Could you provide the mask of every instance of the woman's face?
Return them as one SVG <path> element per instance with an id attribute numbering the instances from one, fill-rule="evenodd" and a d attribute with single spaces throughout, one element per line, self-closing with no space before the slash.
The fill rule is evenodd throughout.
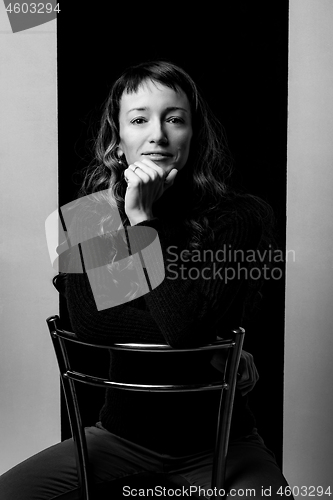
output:
<path id="1" fill-rule="evenodd" d="M 191 113 L 189 101 L 185 93 L 180 90 L 176 92 L 172 89 L 159 83 L 148 80 L 143 82 L 135 93 L 123 93 L 120 103 L 119 122 L 119 129 L 120 141 L 118 155 L 125 155 L 128 165 L 132 164 L 136 161 L 141 161 L 145 158 L 150 159 L 168 172 L 175 168 L 180 171 L 184 166 L 188 158 L 192 133 Z"/>

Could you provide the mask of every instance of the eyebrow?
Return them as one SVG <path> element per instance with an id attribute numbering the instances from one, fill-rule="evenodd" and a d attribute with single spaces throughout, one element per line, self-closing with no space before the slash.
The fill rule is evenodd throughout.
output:
<path id="1" fill-rule="evenodd" d="M 165 108 L 165 111 L 169 112 L 170 111 L 175 111 L 180 110 L 185 112 L 188 113 L 188 109 L 187 111 L 186 109 L 181 107 L 172 106 L 170 107 Z M 146 107 L 137 107 L 139 108 L 134 108 L 130 109 L 127 113 L 128 114 L 132 111 L 146 111 L 150 108 Z"/>

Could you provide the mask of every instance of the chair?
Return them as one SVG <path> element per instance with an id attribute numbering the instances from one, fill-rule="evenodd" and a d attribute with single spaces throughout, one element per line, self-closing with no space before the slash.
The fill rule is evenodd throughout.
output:
<path id="1" fill-rule="evenodd" d="M 157 344 L 124 344 L 100 345 L 80 341 L 74 333 L 62 329 L 59 316 L 52 316 L 46 319 L 49 328 L 58 363 L 75 447 L 78 478 L 82 500 L 93 500 L 94 485 L 89 476 L 89 463 L 85 438 L 75 385 L 77 383 L 82 383 L 104 388 L 117 388 L 121 390 L 161 392 L 178 392 L 220 390 L 221 394 L 220 405 L 217 420 L 217 429 L 215 449 L 212 473 L 211 488 L 221 492 L 216 498 L 223 498 L 227 454 L 231 420 L 238 367 L 245 333 L 244 329 L 240 327 L 230 332 L 230 337 L 226 339 L 220 339 L 208 345 L 183 349 L 174 349 L 167 345 Z M 101 349 L 134 351 L 138 352 L 193 352 L 223 349 L 228 349 L 224 375 L 221 372 L 221 381 L 208 383 L 160 385 L 155 384 L 145 385 L 133 383 L 122 383 L 76 371 L 72 369 L 67 349 L 68 342 L 84 345 Z"/>

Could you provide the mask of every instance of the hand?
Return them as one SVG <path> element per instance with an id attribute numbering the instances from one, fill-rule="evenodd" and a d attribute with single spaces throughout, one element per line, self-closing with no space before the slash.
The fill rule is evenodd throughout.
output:
<path id="1" fill-rule="evenodd" d="M 164 170 L 151 160 L 146 158 L 141 161 L 137 161 L 129 166 L 124 172 L 124 176 L 128 184 L 125 196 L 125 211 L 132 225 L 152 217 L 152 206 L 173 183 L 177 174 L 177 169 L 172 168 L 168 171 Z"/>
<path id="2" fill-rule="evenodd" d="M 248 352 L 242 349 L 238 372 L 237 384 L 236 387 L 240 391 L 242 396 L 244 396 L 252 390 L 256 384 L 259 378 L 259 375 L 254 362 L 253 356 Z M 211 360 L 211 364 L 220 372 L 224 372 L 225 366 L 225 356 L 222 350 L 216 352 Z"/>
<path id="3" fill-rule="evenodd" d="M 243 397 L 255 388 L 254 387 L 259 379 L 259 375 L 256 366 L 255 367 L 253 356 L 249 352 L 242 350 L 239 366 L 238 373 L 239 375 L 237 381 L 237 388 L 241 393 Z"/>

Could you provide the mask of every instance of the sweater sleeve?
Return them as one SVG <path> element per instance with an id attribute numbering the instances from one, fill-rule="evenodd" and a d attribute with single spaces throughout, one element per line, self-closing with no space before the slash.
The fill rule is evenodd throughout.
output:
<path id="1" fill-rule="evenodd" d="M 239 204 L 233 215 L 229 220 L 222 224 L 216 236 L 215 244 L 198 252 L 194 251 L 189 257 L 182 249 L 170 244 L 167 233 L 161 222 L 157 220 L 146 221 L 139 224 L 155 228 L 158 232 L 162 248 L 165 268 L 165 278 L 161 284 L 144 296 L 149 311 L 161 331 L 166 342 L 173 347 L 183 347 L 207 343 L 207 332 L 213 331 L 216 324 L 222 322 L 225 315 L 230 309 L 235 300 L 242 300 L 243 296 L 241 291 L 248 280 L 247 252 L 255 251 L 260 239 L 261 231 L 261 226 L 253 216 L 250 203 Z M 235 318 L 235 323 L 239 322 L 241 318 Z"/>
<path id="2" fill-rule="evenodd" d="M 162 220 L 156 219 L 141 222 L 136 226 L 141 227 L 140 233 L 144 239 L 144 228 L 154 228 L 158 234 L 163 256 L 165 276 L 162 282 L 143 296 L 123 304 L 99 311 L 97 310 L 87 274 L 68 274 L 66 282 L 66 295 L 69 314 L 72 327 L 82 338 L 105 342 L 154 342 L 167 343 L 173 347 L 182 347 L 204 344 L 211 340 L 209 336 L 217 322 L 221 321 L 239 295 L 240 291 L 247 278 L 246 273 L 239 273 L 240 266 L 245 270 L 246 264 L 244 257 L 245 252 L 256 248 L 260 239 L 260 224 L 253 215 L 252 204 L 244 200 L 235 204 L 232 216 L 227 217 L 222 221 L 215 238 L 215 244 L 204 253 L 192 253 L 192 257 L 177 245 L 177 241 Z M 154 263 L 154 255 L 149 255 L 149 250 L 145 258 L 149 260 L 149 270 L 152 276 L 161 272 L 160 261 Z"/>

